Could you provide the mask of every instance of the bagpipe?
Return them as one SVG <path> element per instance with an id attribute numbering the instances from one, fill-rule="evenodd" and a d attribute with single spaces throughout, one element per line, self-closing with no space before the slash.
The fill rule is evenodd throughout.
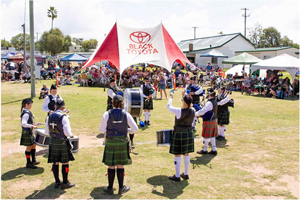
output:
<path id="1" fill-rule="evenodd" d="M 207 112 L 203 115 L 199 117 L 203 118 L 204 121 L 210 121 L 212 120 L 214 116 L 214 112 L 210 111 Z M 202 110 L 201 104 L 200 106 L 200 102 L 199 104 L 194 104 L 193 107 L 196 111 L 196 112 L 200 110 L 201 108 Z"/>
<path id="2" fill-rule="evenodd" d="M 226 106 L 234 108 L 234 99 L 230 99 L 227 103 L 222 106 Z M 226 88 L 224 92 L 221 97 L 223 99 L 225 99 L 231 91 L 231 90 Z"/>
<path id="3" fill-rule="evenodd" d="M 192 85 L 189 87 L 190 91 L 190 92 L 194 92 L 194 93 L 200 89 L 200 88 L 201 87 Z M 204 93 L 199 94 L 198 96 L 203 96 L 205 93 L 205 89 L 204 91 L 203 89 Z"/>

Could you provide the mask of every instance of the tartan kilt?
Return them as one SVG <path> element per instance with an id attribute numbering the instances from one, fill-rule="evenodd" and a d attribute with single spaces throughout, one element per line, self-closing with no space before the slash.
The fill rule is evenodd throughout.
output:
<path id="1" fill-rule="evenodd" d="M 148 110 L 153 110 L 153 100 L 151 97 L 149 101 L 147 100 L 146 102 L 146 98 L 144 98 L 144 102 L 143 109 Z"/>
<path id="2" fill-rule="evenodd" d="M 20 141 L 20 145 L 27 146 L 32 146 L 34 143 L 35 138 L 34 137 L 32 133 L 32 130 L 28 129 L 30 130 L 26 130 L 22 129 L 22 132 Z"/>
<path id="3" fill-rule="evenodd" d="M 218 126 L 217 119 L 215 119 L 211 121 L 203 121 L 203 124 L 202 137 L 206 138 L 210 138 L 218 136 Z"/>
<path id="4" fill-rule="evenodd" d="M 169 153 L 177 155 L 183 155 L 187 153 L 191 153 L 194 152 L 194 136 L 192 131 L 179 132 L 175 132 L 174 130 L 173 136 L 170 140 L 170 148 Z"/>
<path id="5" fill-rule="evenodd" d="M 67 163 L 70 161 L 71 161 L 75 160 L 71 151 L 68 147 L 66 139 L 59 139 L 51 138 L 50 136 L 49 148 L 48 163 L 53 163 L 58 162 L 63 163 Z"/>
<path id="6" fill-rule="evenodd" d="M 227 125 L 231 122 L 229 120 L 230 114 L 230 112 L 228 111 L 224 111 L 226 112 L 218 112 L 218 125 Z"/>
<path id="7" fill-rule="evenodd" d="M 106 138 L 105 147 L 103 155 L 103 159 L 102 161 L 105 165 L 109 166 L 124 165 L 129 165 L 132 163 L 131 158 L 129 152 L 129 143 L 127 137 L 128 136 L 116 136 L 113 138 Z"/>

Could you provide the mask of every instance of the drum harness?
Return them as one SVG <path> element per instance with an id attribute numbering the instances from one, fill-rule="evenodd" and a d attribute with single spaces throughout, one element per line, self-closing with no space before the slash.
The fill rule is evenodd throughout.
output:
<path id="1" fill-rule="evenodd" d="M 112 113 L 111 114 L 111 110 L 109 110 L 108 113 L 111 118 L 112 118 L 112 122 L 118 124 L 118 123 L 122 123 L 124 118 L 125 112 L 126 111 L 122 110 L 121 117 L 119 121 L 115 120 L 115 119 Z M 113 136 L 106 136 L 106 138 L 117 140 L 125 142 L 129 142 L 129 139 L 126 135 L 126 140 L 120 139 Z M 116 132 L 115 134 L 117 134 Z"/>

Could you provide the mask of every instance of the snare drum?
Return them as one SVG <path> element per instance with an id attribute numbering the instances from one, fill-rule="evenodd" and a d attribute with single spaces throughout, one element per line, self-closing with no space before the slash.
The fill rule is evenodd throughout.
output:
<path id="1" fill-rule="evenodd" d="M 125 111 L 129 113 L 134 117 L 140 117 L 142 114 L 143 110 L 143 106 L 144 102 L 143 99 L 143 94 L 141 90 L 142 89 L 136 89 L 126 88 L 124 92 L 124 107 Z"/>
<path id="2" fill-rule="evenodd" d="M 45 133 L 45 129 L 34 129 L 34 130 L 35 141 L 34 139 L 35 144 L 39 145 L 37 146 L 48 147 L 49 145 L 49 135 L 46 135 Z"/>
<path id="3" fill-rule="evenodd" d="M 71 151 L 73 153 L 77 153 L 79 150 L 79 137 L 77 136 L 72 137 L 74 138 L 68 138 L 71 143 L 72 143 L 73 147 Z"/>
<path id="4" fill-rule="evenodd" d="M 173 135 L 173 129 L 167 129 L 163 130 L 159 130 L 155 133 L 157 133 L 157 146 L 162 145 L 168 145 L 166 146 L 170 145 L 170 140 Z"/>

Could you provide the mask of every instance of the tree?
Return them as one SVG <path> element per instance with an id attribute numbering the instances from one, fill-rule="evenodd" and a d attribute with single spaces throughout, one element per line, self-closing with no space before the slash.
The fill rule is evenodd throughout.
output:
<path id="1" fill-rule="evenodd" d="M 18 50 L 24 50 L 24 38 L 23 33 L 21 33 L 17 35 L 13 37 L 12 37 L 11 41 L 11 45 L 17 49 Z M 29 34 L 25 34 L 25 39 L 26 49 L 29 50 L 30 48 L 30 36 Z"/>
<path id="2" fill-rule="evenodd" d="M 274 27 L 271 27 L 263 29 L 263 34 L 261 38 L 261 42 L 263 43 L 263 47 L 279 47 L 280 43 L 281 35 L 279 31 L 275 28 Z"/>
<path id="3" fill-rule="evenodd" d="M 51 53 L 51 55 L 55 55 L 58 53 L 62 52 L 64 47 L 64 38 L 62 33 L 60 29 L 56 28 L 57 29 L 53 29 L 48 32 L 46 31 L 43 33 L 41 38 L 39 42 L 40 51 L 47 51 Z"/>
<path id="4" fill-rule="evenodd" d="M 97 47 L 98 43 L 99 42 L 95 39 L 91 39 L 89 40 L 83 41 L 82 43 L 82 47 L 84 50 L 85 51 L 89 51 L 89 49 L 95 49 Z"/>
<path id="5" fill-rule="evenodd" d="M 249 33 L 248 35 L 248 39 L 254 44 L 258 47 L 262 47 L 261 40 L 263 33 L 263 29 L 261 25 L 257 22 L 254 27 L 252 27 L 248 28 Z"/>
<path id="6" fill-rule="evenodd" d="M 1 42 L 1 47 L 6 47 L 7 48 L 12 46 L 10 42 L 2 39 Z"/>
<path id="7" fill-rule="evenodd" d="M 286 36 L 284 36 L 284 37 L 280 39 L 280 44 L 282 44 L 284 46 L 293 46 L 293 41 L 291 40 Z"/>
<path id="8" fill-rule="evenodd" d="M 51 31 L 53 28 L 53 22 L 56 17 L 57 19 L 57 13 L 58 13 L 56 9 L 54 8 L 56 7 L 51 7 L 50 5 L 50 9 L 47 10 L 47 16 L 52 19 Z"/>
<path id="9" fill-rule="evenodd" d="M 69 47 L 72 46 L 72 39 L 70 35 L 66 35 L 64 38 L 63 49 L 64 52 L 69 52 Z"/>
<path id="10" fill-rule="evenodd" d="M 75 38 L 74 36 L 73 41 L 74 42 L 78 45 L 82 45 L 83 39 L 84 38 Z"/>

